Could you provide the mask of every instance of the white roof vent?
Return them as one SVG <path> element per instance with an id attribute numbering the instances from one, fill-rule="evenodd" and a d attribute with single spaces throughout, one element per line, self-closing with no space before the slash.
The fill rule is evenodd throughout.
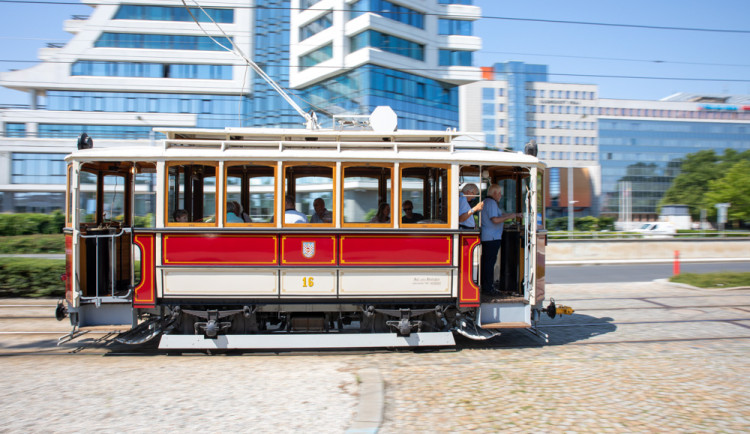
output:
<path id="1" fill-rule="evenodd" d="M 373 131 L 380 133 L 388 133 L 396 131 L 397 127 L 398 119 L 397 115 L 390 106 L 377 106 L 370 116 L 370 124 Z"/>

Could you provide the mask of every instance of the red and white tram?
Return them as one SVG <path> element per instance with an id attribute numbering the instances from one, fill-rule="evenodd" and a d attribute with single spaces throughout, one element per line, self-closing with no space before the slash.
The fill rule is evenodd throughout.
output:
<path id="1" fill-rule="evenodd" d="M 121 342 L 139 343 L 158 338 L 161 348 L 214 348 L 385 347 L 454 344 L 453 333 L 484 340 L 507 328 L 527 328 L 534 332 L 540 315 L 556 307 L 543 308 L 546 235 L 542 202 L 544 164 L 530 154 L 492 151 L 457 132 L 416 131 L 240 129 L 219 130 L 179 129 L 161 131 L 166 135 L 162 145 L 149 147 L 80 149 L 68 156 L 68 189 L 66 238 L 66 310 L 74 329 L 103 324 L 130 324 L 132 328 L 118 337 Z M 523 214 L 523 218 L 506 224 L 494 280 L 502 296 L 482 296 L 479 287 L 480 231 L 459 229 L 458 206 L 460 188 L 468 182 L 481 187 L 483 199 L 491 182 L 501 186 L 503 211 Z M 295 209 L 306 216 L 304 223 L 287 223 L 285 199 L 289 195 Z M 405 200 L 420 219 L 413 223 L 402 222 Z M 322 199 L 322 222 L 312 224 L 316 199 Z M 383 220 L 373 218 L 378 209 L 388 212 Z"/>

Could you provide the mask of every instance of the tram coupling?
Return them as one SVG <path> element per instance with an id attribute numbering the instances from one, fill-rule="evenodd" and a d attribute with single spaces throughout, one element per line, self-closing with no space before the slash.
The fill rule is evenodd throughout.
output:
<path id="1" fill-rule="evenodd" d="M 572 307 L 561 305 L 557 306 L 553 298 L 552 298 L 548 307 L 544 311 L 550 318 L 554 318 L 558 315 L 571 315 L 574 313 L 574 309 Z"/>

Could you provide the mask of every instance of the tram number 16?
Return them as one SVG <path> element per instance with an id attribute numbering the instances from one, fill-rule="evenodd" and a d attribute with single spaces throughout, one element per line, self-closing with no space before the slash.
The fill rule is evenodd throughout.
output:
<path id="1" fill-rule="evenodd" d="M 312 277 L 303 277 L 303 287 L 313 287 L 314 285 L 314 278 Z"/>

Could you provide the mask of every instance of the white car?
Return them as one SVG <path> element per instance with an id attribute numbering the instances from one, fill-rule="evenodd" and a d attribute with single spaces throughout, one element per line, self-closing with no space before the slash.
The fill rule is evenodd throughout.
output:
<path id="1" fill-rule="evenodd" d="M 676 234 L 676 230 L 675 226 L 671 223 L 667 222 L 653 222 L 649 223 L 645 223 L 634 231 L 642 233 L 647 236 L 672 236 Z"/>

